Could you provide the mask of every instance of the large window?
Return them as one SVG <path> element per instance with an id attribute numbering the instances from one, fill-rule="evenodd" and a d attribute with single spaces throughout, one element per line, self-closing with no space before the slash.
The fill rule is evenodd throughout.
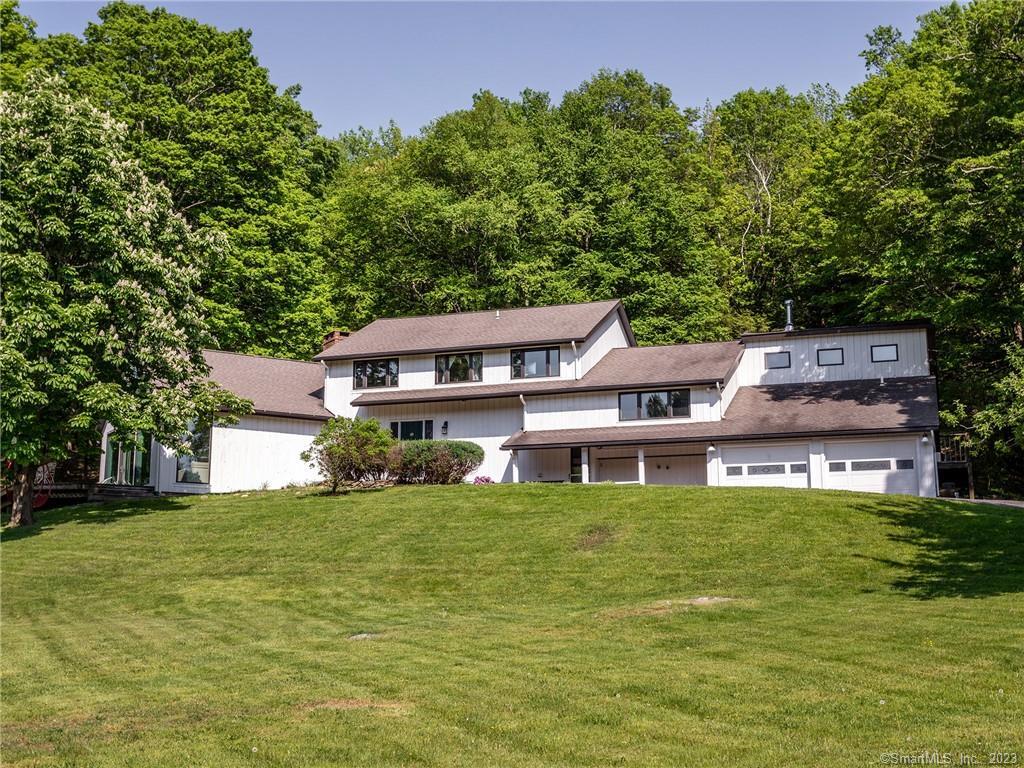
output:
<path id="1" fill-rule="evenodd" d="M 436 384 L 470 382 L 481 382 L 483 377 L 483 354 L 479 352 L 462 353 L 435 356 Z"/>
<path id="2" fill-rule="evenodd" d="M 513 379 L 559 376 L 559 347 L 548 348 L 516 350 L 511 351 L 511 375 Z"/>
<path id="3" fill-rule="evenodd" d="M 765 353 L 765 367 L 768 369 L 785 369 L 791 367 L 790 353 L 787 350 L 782 352 L 773 352 Z"/>
<path id="4" fill-rule="evenodd" d="M 817 349 L 817 364 L 822 367 L 831 366 L 840 366 L 844 364 L 844 355 L 843 348 L 837 348 Z"/>
<path id="5" fill-rule="evenodd" d="M 631 420 L 661 418 L 686 418 L 690 416 L 690 393 L 688 389 L 678 390 L 650 392 L 635 392 L 619 393 L 619 414 L 620 420 Z"/>
<path id="6" fill-rule="evenodd" d="M 433 420 L 414 420 L 410 421 L 394 421 L 390 422 L 390 430 L 392 434 L 396 439 L 405 440 L 421 440 L 425 439 L 429 440 L 433 439 Z"/>
<path id="7" fill-rule="evenodd" d="M 210 480 L 210 441 L 211 433 L 209 428 L 198 429 L 193 426 L 190 430 L 185 439 L 192 451 L 191 455 L 177 454 L 176 481 L 180 483 L 197 483 L 208 484 Z"/>
<path id="8" fill-rule="evenodd" d="M 898 361 L 899 357 L 897 344 L 885 344 L 881 345 L 871 345 L 871 363 L 890 362 Z"/>
<path id="9" fill-rule="evenodd" d="M 353 389 L 359 389 L 389 387 L 397 387 L 399 378 L 399 361 L 397 357 L 387 359 L 380 359 L 359 361 L 353 362 Z"/>

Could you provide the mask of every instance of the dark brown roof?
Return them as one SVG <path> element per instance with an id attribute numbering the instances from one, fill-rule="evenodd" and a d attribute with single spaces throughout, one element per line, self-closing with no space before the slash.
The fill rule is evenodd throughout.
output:
<path id="1" fill-rule="evenodd" d="M 204 356 L 211 369 L 210 379 L 236 395 L 251 400 L 257 414 L 286 417 L 323 420 L 331 418 L 332 414 L 323 407 L 322 400 L 324 380 L 324 367 L 317 363 L 249 355 L 213 350 L 204 350 Z"/>
<path id="2" fill-rule="evenodd" d="M 314 357 L 318 360 L 338 360 L 371 356 L 428 353 L 446 350 L 467 350 L 570 342 L 585 340 L 604 319 L 614 312 L 620 313 L 631 344 L 635 344 L 623 307 L 618 299 L 596 302 L 539 307 L 478 311 L 428 316 L 378 319 Z"/>
<path id="3" fill-rule="evenodd" d="M 789 331 L 779 329 L 766 332 L 752 333 L 745 333 L 741 335 L 741 340 L 760 340 L 767 341 L 798 336 L 839 335 L 851 333 L 877 332 L 919 329 L 931 331 L 934 327 L 928 319 L 914 319 L 910 320 L 868 324 L 796 329 Z"/>
<path id="4" fill-rule="evenodd" d="M 411 390 L 387 390 L 362 393 L 351 402 L 355 405 L 423 403 L 456 400 L 488 399 L 529 395 L 580 392 L 637 387 L 650 388 L 724 382 L 739 358 L 742 349 L 737 341 L 650 347 L 630 347 L 613 349 L 579 380 L 520 381 L 489 385 L 470 385 Z"/>
<path id="5" fill-rule="evenodd" d="M 518 432 L 502 445 L 505 449 L 518 448 L 657 443 L 753 438 L 867 434 L 934 429 L 938 427 L 937 395 L 934 377 L 890 379 L 883 384 L 873 380 L 747 387 L 740 388 L 721 421 Z"/>

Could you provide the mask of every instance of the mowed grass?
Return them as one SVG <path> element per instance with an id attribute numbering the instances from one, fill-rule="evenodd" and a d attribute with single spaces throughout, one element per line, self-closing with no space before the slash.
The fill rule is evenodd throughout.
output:
<path id="1" fill-rule="evenodd" d="M 50 766 L 524 766 L 877 765 L 882 754 L 935 750 L 987 759 L 990 752 L 1015 752 L 1024 760 L 1024 512 L 995 506 L 843 493 L 749 489 L 521 485 L 484 487 L 402 488 L 337 496 L 291 491 L 79 507 L 48 512 L 32 531 L 5 531 L 2 546 L 2 731 L 4 764 Z M 700 596 L 733 598 L 705 606 L 684 602 Z"/>

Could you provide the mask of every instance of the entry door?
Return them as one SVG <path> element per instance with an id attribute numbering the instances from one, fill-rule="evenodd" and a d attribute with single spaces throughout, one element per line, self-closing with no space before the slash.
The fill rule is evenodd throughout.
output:
<path id="1" fill-rule="evenodd" d="M 102 482 L 119 485 L 144 486 L 150 484 L 150 455 L 148 449 L 150 438 L 147 434 L 140 434 L 140 441 L 144 448 L 135 448 L 110 440 L 109 435 L 105 436 L 105 461 Z"/>

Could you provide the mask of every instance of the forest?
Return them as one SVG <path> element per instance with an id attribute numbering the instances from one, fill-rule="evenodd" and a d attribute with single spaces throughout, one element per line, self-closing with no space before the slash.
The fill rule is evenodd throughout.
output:
<path id="1" fill-rule="evenodd" d="M 327 138 L 298 100 L 300 85 L 278 86 L 257 60 L 246 30 L 222 31 L 165 10 L 112 2 L 78 35 L 39 36 L 27 10 L 2 0 L 0 82 L 7 93 L 57 87 L 123 124 L 128 150 L 194 229 L 220 238 L 218 257 L 203 263 L 197 289 L 211 334 L 206 345 L 237 351 L 308 359 L 330 328 L 355 330 L 378 317 L 622 298 L 641 345 L 718 340 L 781 325 L 783 299 L 794 298 L 796 324 L 807 327 L 927 317 L 934 323 L 941 404 L 946 429 L 969 434 L 982 493 L 1024 495 L 1024 2 L 993 0 L 948 5 L 923 16 L 910 40 L 888 26 L 865 31 L 864 79 L 844 95 L 823 84 L 802 93 L 747 89 L 718 104 L 682 105 L 639 71 L 600 71 L 563 96 L 525 89 L 513 100 L 482 90 L 472 96 L 471 107 L 440 116 L 417 134 L 405 134 L 395 125 Z"/>

